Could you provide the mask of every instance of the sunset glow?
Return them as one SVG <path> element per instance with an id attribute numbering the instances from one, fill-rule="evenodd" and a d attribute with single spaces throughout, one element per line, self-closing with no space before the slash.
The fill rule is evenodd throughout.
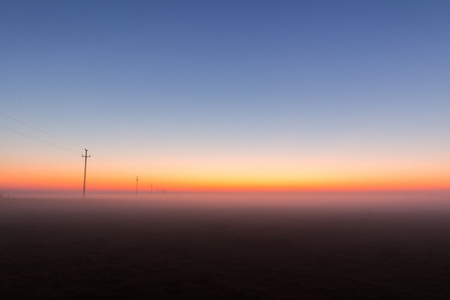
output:
<path id="1" fill-rule="evenodd" d="M 50 10 L 43 10 L 39 3 L 16 4 L 8 0 L 0 5 L 0 26 L 5 46 L 0 49 L 2 59 L 0 132 L 2 144 L 0 151 L 0 193 L 27 190 L 82 191 L 84 171 L 84 148 L 88 149 L 86 189 L 88 193 L 95 191 L 135 193 L 137 176 L 139 193 L 224 192 L 389 191 L 450 190 L 449 94 L 448 81 L 450 44 L 447 37 L 448 19 L 445 3 L 367 3 L 319 4 L 312 2 L 232 2 L 208 3 L 120 2 L 115 3 L 75 1 L 49 4 Z"/>

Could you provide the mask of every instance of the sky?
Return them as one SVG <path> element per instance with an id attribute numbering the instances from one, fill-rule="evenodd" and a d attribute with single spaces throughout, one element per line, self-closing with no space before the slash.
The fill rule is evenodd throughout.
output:
<path id="1" fill-rule="evenodd" d="M 365 190 L 450 190 L 450 1 L 78 1 L 18 1 L 0 0 L 0 191 L 33 189 L 82 190 L 85 147 L 88 151 L 87 190 L 111 190 L 134 191 L 138 175 L 140 191 L 258 191 Z"/>

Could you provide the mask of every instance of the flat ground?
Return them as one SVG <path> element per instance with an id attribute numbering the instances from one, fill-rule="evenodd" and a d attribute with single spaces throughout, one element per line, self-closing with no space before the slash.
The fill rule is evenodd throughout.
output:
<path id="1" fill-rule="evenodd" d="M 18 206 L 4 209 L 0 221 L 0 299 L 167 299 L 188 298 L 225 299 L 236 298 L 275 299 L 450 299 L 450 212 L 374 212 L 370 211 L 348 212 L 303 211 L 299 209 L 262 209 L 176 208 L 148 207 L 139 209 L 118 207 L 32 209 Z"/>

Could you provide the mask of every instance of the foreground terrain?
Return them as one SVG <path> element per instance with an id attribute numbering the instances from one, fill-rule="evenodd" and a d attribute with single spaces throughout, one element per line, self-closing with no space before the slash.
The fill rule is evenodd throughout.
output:
<path id="1" fill-rule="evenodd" d="M 186 298 L 227 299 L 233 298 L 330 299 L 449 299 L 450 290 L 450 213 L 443 211 L 412 212 L 364 211 L 304 211 L 300 209 L 238 208 L 182 208 L 157 206 L 135 207 L 102 205 L 93 207 L 46 206 L 30 208 L 22 199 L 22 205 L 3 203 L 0 224 L 0 299 L 125 299 Z"/>

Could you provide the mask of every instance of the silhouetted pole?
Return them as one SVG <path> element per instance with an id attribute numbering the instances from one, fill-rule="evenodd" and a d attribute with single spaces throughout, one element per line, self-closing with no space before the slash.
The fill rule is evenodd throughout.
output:
<path id="1" fill-rule="evenodd" d="M 85 161 L 84 174 L 83 191 L 83 199 L 85 198 L 85 194 L 86 178 L 87 161 L 88 160 L 86 159 L 90 157 L 90 154 L 89 156 L 87 155 L 88 149 L 85 148 L 85 155 L 83 155 L 81 156 L 85 158 Z"/>
<path id="2" fill-rule="evenodd" d="M 138 193 L 138 180 L 139 180 L 137 175 L 136 178 L 136 196 Z"/>

